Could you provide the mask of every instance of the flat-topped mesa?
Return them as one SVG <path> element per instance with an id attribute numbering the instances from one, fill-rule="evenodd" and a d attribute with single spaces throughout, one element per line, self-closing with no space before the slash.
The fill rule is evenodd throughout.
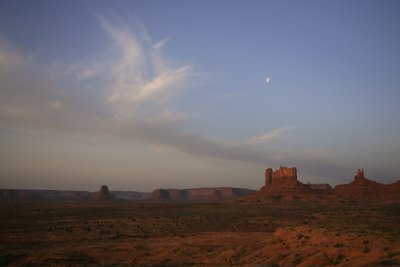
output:
<path id="1" fill-rule="evenodd" d="M 271 185 L 276 185 L 292 183 L 293 184 L 297 184 L 297 171 L 296 167 L 289 168 L 280 166 L 281 167 L 277 170 L 273 171 L 272 168 L 270 168 L 266 169 L 265 174 L 265 186 L 267 187 Z"/>
<path id="2" fill-rule="evenodd" d="M 187 202 L 210 202 L 226 200 L 248 195 L 257 192 L 254 190 L 241 188 L 223 187 L 212 187 L 208 188 L 203 188 L 181 189 L 158 189 L 153 191 L 152 196 L 152 201 L 164 201 Z"/>
<path id="3" fill-rule="evenodd" d="M 265 170 L 265 186 L 262 187 L 260 192 L 267 195 L 274 196 L 280 195 L 291 198 L 295 196 L 299 197 L 300 195 L 309 197 L 313 194 L 317 195 L 330 194 L 332 189 L 328 186 L 316 185 L 317 188 L 312 188 L 310 184 L 304 184 L 298 181 L 297 175 L 297 171 L 296 167 L 286 167 L 280 166 L 280 168 L 276 170 L 269 168 Z"/>

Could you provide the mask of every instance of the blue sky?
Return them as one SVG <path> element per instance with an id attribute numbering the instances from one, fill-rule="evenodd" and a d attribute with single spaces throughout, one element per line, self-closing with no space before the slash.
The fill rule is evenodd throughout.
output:
<path id="1" fill-rule="evenodd" d="M 400 144 L 400 108 L 398 102 L 400 94 L 400 17 L 400 4 L 395 1 L 50 1 L 0 1 L 0 188 L 47 188 L 96 190 L 100 184 L 108 184 L 110 189 L 149 191 L 160 187 L 181 188 L 216 186 L 259 188 L 263 185 L 263 172 L 266 167 L 297 166 L 301 182 L 349 183 L 358 168 L 363 167 L 368 178 L 387 183 L 399 180 Z"/>

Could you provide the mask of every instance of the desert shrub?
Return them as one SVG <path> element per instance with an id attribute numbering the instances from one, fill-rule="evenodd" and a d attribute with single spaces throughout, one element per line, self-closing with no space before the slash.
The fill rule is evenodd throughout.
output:
<path id="1" fill-rule="evenodd" d="M 287 255 L 283 254 L 278 254 L 278 259 L 281 260 L 285 258 L 286 258 Z"/>
<path id="2" fill-rule="evenodd" d="M 366 245 L 363 250 L 364 253 L 368 253 L 370 250 Z"/>
<path id="3" fill-rule="evenodd" d="M 384 259 L 386 260 L 381 260 L 380 263 L 382 265 L 390 265 L 388 266 L 396 265 L 400 264 L 400 262 L 398 260 L 394 259 Z"/>
<path id="4" fill-rule="evenodd" d="M 302 234 L 298 234 L 297 237 L 298 241 L 299 240 L 304 237 L 303 236 Z"/>
<path id="5" fill-rule="evenodd" d="M 295 257 L 295 258 L 292 263 L 295 265 L 297 265 L 301 263 L 302 262 L 302 258 L 300 254 L 296 254 Z"/>
<path id="6" fill-rule="evenodd" d="M 338 243 L 334 244 L 335 249 L 336 248 L 340 248 L 344 247 L 344 244 L 342 243 Z"/>
<path id="7" fill-rule="evenodd" d="M 339 254 L 337 257 L 338 260 L 340 261 L 346 258 L 346 256 L 342 254 Z"/>

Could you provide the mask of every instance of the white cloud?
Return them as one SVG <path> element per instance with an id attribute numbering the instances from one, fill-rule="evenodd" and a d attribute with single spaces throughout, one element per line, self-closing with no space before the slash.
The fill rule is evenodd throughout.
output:
<path id="1" fill-rule="evenodd" d="M 111 91 L 108 97 L 109 103 L 115 111 L 115 117 L 120 118 L 130 118 L 136 114 L 140 114 L 145 102 L 148 110 L 150 105 L 157 106 L 157 110 L 164 108 L 159 102 L 172 101 L 176 96 L 184 87 L 188 78 L 191 74 L 191 65 L 178 66 L 174 66 L 162 57 L 161 50 L 168 38 L 154 44 L 151 41 L 144 28 L 140 26 L 140 31 L 133 33 L 129 28 L 111 23 L 104 18 L 100 18 L 101 24 L 103 28 L 111 38 L 113 42 L 115 50 L 115 57 L 111 62 Z"/>
<path id="2" fill-rule="evenodd" d="M 163 47 L 164 47 L 167 42 L 169 39 L 170 38 L 166 38 L 154 44 L 153 46 L 155 50 L 159 50 Z"/>
<path id="3" fill-rule="evenodd" d="M 286 133 L 292 129 L 292 127 L 284 127 L 276 129 L 266 134 L 258 136 L 253 137 L 248 139 L 247 142 L 247 143 L 252 144 L 257 144 L 269 142 L 283 137 Z"/>
<path id="4" fill-rule="evenodd" d="M 176 86 L 183 81 L 185 77 L 187 77 L 190 66 L 186 66 L 170 71 L 163 72 L 150 81 L 145 84 L 139 89 L 135 100 L 140 101 L 144 100 L 156 94 L 161 92 L 163 90 L 172 86 Z"/>

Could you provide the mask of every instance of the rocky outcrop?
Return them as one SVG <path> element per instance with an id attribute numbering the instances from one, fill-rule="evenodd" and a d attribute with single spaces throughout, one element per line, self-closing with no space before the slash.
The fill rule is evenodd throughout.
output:
<path id="1" fill-rule="evenodd" d="M 115 199 L 115 196 L 109 192 L 108 187 L 106 185 L 102 185 L 99 191 L 98 192 L 92 193 L 92 199 L 98 201 L 107 201 Z"/>
<path id="2" fill-rule="evenodd" d="M 400 181 L 390 184 L 382 184 L 366 178 L 363 169 L 358 169 L 353 181 L 348 184 L 337 185 L 333 190 L 329 184 L 304 184 L 298 181 L 297 176 L 297 170 L 294 166 L 293 168 L 282 167 L 274 171 L 270 168 L 266 169 L 265 174 L 265 186 L 262 187 L 260 193 L 265 196 L 279 196 L 285 199 L 294 199 L 299 197 L 306 199 L 314 199 L 313 196 L 318 196 L 318 198 L 332 199 L 367 200 L 400 200 Z"/>
<path id="3" fill-rule="evenodd" d="M 150 193 L 131 191 L 110 191 L 106 185 L 102 185 L 99 191 L 95 192 L 83 191 L 43 190 L 32 190 L 10 189 L 0 189 L 0 202 L 14 202 L 49 201 L 106 201 L 116 199 L 126 200 L 145 201 L 149 200 L 158 201 L 194 202 L 212 202 L 235 198 L 239 196 L 244 196 L 256 192 L 256 190 L 226 187 L 208 188 L 185 189 L 181 190 L 177 189 L 158 189 Z"/>
<path id="4" fill-rule="evenodd" d="M 273 171 L 272 168 L 270 168 L 266 169 L 265 174 L 265 187 L 272 187 L 283 186 L 287 187 L 289 186 L 293 187 L 298 185 L 297 176 L 297 169 L 294 167 L 290 168 L 281 166 L 278 170 Z"/>
<path id="5" fill-rule="evenodd" d="M 151 193 L 140 192 L 132 191 L 108 191 L 107 186 L 102 186 L 98 192 L 91 193 L 88 191 L 57 190 L 34 190 L 12 189 L 0 189 L 0 202 L 13 202 L 28 201 L 26 202 L 35 201 L 83 201 L 105 199 L 109 199 L 136 200 L 147 200 L 151 198 Z"/>
<path id="6" fill-rule="evenodd" d="M 394 183 L 390 184 L 389 184 L 385 186 L 385 198 L 389 200 L 400 200 L 400 180 Z"/>
<path id="7" fill-rule="evenodd" d="M 222 187 L 217 187 L 213 188 L 205 188 L 183 189 L 158 189 L 152 192 L 152 200 L 157 202 L 162 201 L 187 202 L 213 202 L 231 199 L 236 197 L 249 195 L 250 194 L 256 192 L 256 190 L 244 189 L 240 188 Z"/>
<path id="8" fill-rule="evenodd" d="M 295 199 L 297 198 L 312 199 L 316 196 L 321 199 L 321 197 L 327 199 L 342 199 L 359 200 L 363 199 L 380 200 L 400 200 L 400 181 L 390 184 L 382 184 L 372 180 L 365 178 L 364 170 L 359 168 L 352 183 L 337 185 L 333 190 L 329 184 L 304 184 L 298 181 L 297 176 L 297 169 L 294 167 L 290 168 L 281 166 L 278 170 L 266 169 L 265 174 L 265 184 L 261 189 L 258 195 L 271 196 L 278 196 L 284 199 Z"/>
<path id="9" fill-rule="evenodd" d="M 331 189 L 329 185 L 313 184 L 304 184 L 298 181 L 297 176 L 297 169 L 294 167 L 281 167 L 275 171 L 271 168 L 266 169 L 265 174 L 265 185 L 261 189 L 261 193 L 268 195 L 303 195 L 305 194 L 310 195 L 314 194 L 316 195 L 327 194 L 331 194 Z"/>
<path id="10" fill-rule="evenodd" d="M 334 190 L 335 195 L 340 198 L 351 199 L 368 199 L 391 200 L 400 200 L 400 181 L 390 184 L 384 184 L 365 178 L 363 169 L 358 169 L 356 176 L 354 178 L 353 182 L 346 184 L 337 185 Z"/>
<path id="11" fill-rule="evenodd" d="M 311 189 L 318 190 L 332 190 L 332 187 L 328 184 L 307 184 L 309 185 Z"/>

